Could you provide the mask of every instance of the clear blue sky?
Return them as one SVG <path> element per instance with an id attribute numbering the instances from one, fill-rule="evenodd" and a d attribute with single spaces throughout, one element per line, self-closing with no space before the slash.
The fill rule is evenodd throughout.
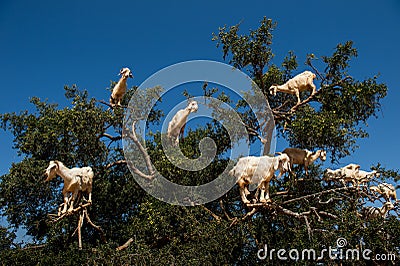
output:
<path id="1" fill-rule="evenodd" d="M 379 119 L 370 119 L 368 130 L 370 138 L 359 141 L 360 147 L 354 155 L 345 159 L 340 163 L 359 162 L 364 170 L 378 162 L 389 168 L 399 169 L 399 156 L 395 150 L 400 148 L 398 119 L 400 96 L 399 48 L 400 40 L 400 1 L 395 0 L 381 1 L 350 1 L 346 0 L 332 1 L 187 1 L 46 1 L 0 0 L 0 79 L 2 98 L 0 113 L 15 112 L 31 108 L 29 97 L 36 96 L 65 106 L 63 86 L 75 84 L 89 91 L 90 96 L 107 100 L 109 95 L 105 88 L 109 86 L 111 80 L 118 80 L 116 75 L 121 67 L 128 66 L 133 70 L 135 78 L 129 81 L 129 86 L 138 85 L 150 75 L 166 66 L 186 60 L 203 59 L 222 61 L 222 53 L 211 40 L 212 33 L 225 24 L 229 26 L 242 21 L 241 28 L 244 32 L 257 28 L 262 17 L 267 16 L 279 23 L 274 35 L 273 49 L 276 55 L 274 62 L 280 63 L 290 49 L 299 56 L 300 70 L 305 69 L 303 63 L 306 53 L 313 53 L 318 56 L 331 54 L 337 43 L 353 40 L 359 51 L 359 57 L 353 61 L 350 73 L 356 78 L 361 79 L 380 73 L 379 81 L 388 84 L 389 94 L 384 101 Z M 19 161 L 13 148 L 11 135 L 0 130 L 1 147 L 0 160 L 0 174 L 7 173 L 12 161 Z M 284 148 L 278 143 L 278 150 Z"/>

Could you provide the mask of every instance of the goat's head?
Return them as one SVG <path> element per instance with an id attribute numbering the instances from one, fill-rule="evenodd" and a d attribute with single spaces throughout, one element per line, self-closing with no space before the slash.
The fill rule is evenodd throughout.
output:
<path id="1" fill-rule="evenodd" d="M 277 92 L 277 85 L 272 85 L 269 89 L 269 91 L 271 95 L 275 96 Z"/>
<path id="2" fill-rule="evenodd" d="M 360 165 L 351 163 L 351 164 L 346 165 L 344 168 L 345 169 L 353 170 L 356 171 L 360 169 Z"/>
<path id="3" fill-rule="evenodd" d="M 124 78 L 129 78 L 127 77 L 133 78 L 133 75 L 130 69 L 128 68 L 122 68 L 120 71 L 119 75 L 120 75 Z"/>
<path id="4" fill-rule="evenodd" d="M 370 186 L 369 189 L 371 192 L 378 192 L 381 190 L 376 186 Z"/>
<path id="5" fill-rule="evenodd" d="M 389 211 L 395 208 L 392 202 L 388 201 L 384 203 L 383 208 L 384 208 L 388 211 Z"/>
<path id="6" fill-rule="evenodd" d="M 49 181 L 53 179 L 55 176 L 56 178 L 56 171 L 58 167 L 58 165 L 56 161 L 50 161 L 49 165 L 45 171 L 45 174 L 47 178 L 46 177 L 45 181 Z"/>
<path id="7" fill-rule="evenodd" d="M 322 161 L 325 161 L 326 159 L 327 154 L 325 150 L 320 150 L 320 155 L 319 156 Z"/>
<path id="8" fill-rule="evenodd" d="M 276 164 L 274 165 L 274 169 L 276 170 L 278 169 L 283 172 L 286 172 L 291 171 L 290 164 L 290 159 L 288 155 L 284 153 L 283 153 L 275 157 L 278 159 Z"/>
<path id="9" fill-rule="evenodd" d="M 197 112 L 198 108 L 198 105 L 196 101 L 190 101 L 187 107 L 187 108 L 191 113 L 193 112 Z"/>

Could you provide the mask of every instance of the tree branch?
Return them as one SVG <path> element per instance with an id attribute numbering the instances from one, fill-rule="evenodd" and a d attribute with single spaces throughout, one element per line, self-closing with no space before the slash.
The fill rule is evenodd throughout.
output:
<path id="1" fill-rule="evenodd" d="M 126 249 L 134 240 L 135 239 L 132 238 L 128 239 L 128 241 L 122 245 L 116 248 L 117 251 L 120 251 Z"/>
<path id="2" fill-rule="evenodd" d="M 117 136 L 114 137 L 107 133 L 104 133 L 100 135 L 99 134 L 98 139 L 99 139 L 103 137 L 105 137 L 111 140 L 111 141 L 115 141 L 123 139 L 122 138 L 122 136 L 121 135 Z"/>
<path id="3" fill-rule="evenodd" d="M 119 165 L 125 165 L 127 164 L 126 160 L 119 160 L 117 161 L 116 161 L 112 163 L 107 164 L 105 168 L 108 169 L 114 166 Z"/>
<path id="4" fill-rule="evenodd" d="M 217 215 L 210 210 L 206 207 L 204 205 L 200 205 L 202 209 L 209 213 L 216 221 L 220 222 L 222 220 L 220 216 Z"/>
<path id="5" fill-rule="evenodd" d="M 145 159 L 146 167 L 150 174 L 149 175 L 145 174 L 133 165 L 133 163 L 129 161 L 127 162 L 130 168 L 133 172 L 146 179 L 152 180 L 155 176 L 155 172 L 152 166 L 150 157 L 145 149 L 138 139 L 135 132 L 135 125 L 137 121 L 133 121 L 132 126 L 132 130 L 125 130 L 128 132 L 127 134 L 133 141 L 138 148 L 142 154 L 143 158 Z"/>

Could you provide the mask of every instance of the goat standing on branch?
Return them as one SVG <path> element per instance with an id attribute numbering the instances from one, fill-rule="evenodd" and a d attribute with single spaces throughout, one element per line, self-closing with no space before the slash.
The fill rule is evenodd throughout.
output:
<path id="1" fill-rule="evenodd" d="M 318 159 L 319 158 L 323 161 L 327 160 L 326 159 L 326 151 L 322 150 L 317 150 L 316 152 L 312 152 L 306 149 L 302 150 L 303 149 L 293 148 L 286 148 L 282 153 L 287 154 L 289 156 L 290 160 L 290 164 L 291 170 L 293 165 L 293 164 L 302 165 L 304 165 L 304 167 L 306 175 L 308 175 L 308 166 Z"/>
<path id="2" fill-rule="evenodd" d="M 270 92 L 274 97 L 278 91 L 281 92 L 296 95 L 297 99 L 297 104 L 301 103 L 300 102 L 300 92 L 305 91 L 311 91 L 311 95 L 315 94 L 316 92 L 316 87 L 313 82 L 313 81 L 316 77 L 316 75 L 310 71 L 304 71 L 286 82 L 285 84 L 281 85 L 272 85 L 269 89 Z"/>
<path id="3" fill-rule="evenodd" d="M 370 206 L 366 207 L 361 210 L 361 213 L 357 213 L 357 216 L 366 220 L 375 219 L 379 217 L 384 218 L 386 217 L 387 212 L 395 208 L 393 204 L 390 202 L 385 202 L 383 206 L 379 208 L 380 207 L 376 207 Z"/>
<path id="4" fill-rule="evenodd" d="M 189 114 L 193 112 L 197 112 L 198 108 L 198 105 L 196 101 L 190 101 L 188 105 L 185 109 L 182 109 L 177 112 L 169 123 L 168 126 L 167 135 L 168 139 L 172 142 L 173 146 L 178 146 L 179 142 L 179 137 L 181 136 L 182 138 L 184 131 L 185 127 Z"/>
<path id="5" fill-rule="evenodd" d="M 68 212 L 72 212 L 74 207 L 74 202 L 79 192 L 88 192 L 89 196 L 88 202 L 91 203 L 92 186 L 94 174 L 92 168 L 90 167 L 74 168 L 70 169 L 65 166 L 62 162 L 54 160 L 56 161 L 50 161 L 49 165 L 45 173 L 47 177 L 45 181 L 49 181 L 58 176 L 62 178 L 64 182 L 64 186 L 62 192 L 64 200 L 64 207 L 61 213 L 66 213 L 68 204 L 70 205 L 68 211 Z M 72 193 L 72 195 L 69 202 L 69 193 Z"/>
<path id="6" fill-rule="evenodd" d="M 370 187 L 370 191 L 375 193 L 376 192 L 382 195 L 383 197 L 386 201 L 390 201 L 390 199 L 392 199 L 397 202 L 397 196 L 395 187 L 391 184 L 386 183 L 382 183 L 377 186 L 372 186 Z"/>
<path id="7" fill-rule="evenodd" d="M 278 170 L 280 171 L 278 178 L 282 176 L 282 174 L 290 170 L 290 158 L 286 154 L 282 154 L 275 157 L 266 156 L 256 157 L 252 156 L 240 158 L 237 163 L 229 173 L 232 176 L 236 177 L 242 201 L 246 204 L 251 202 L 245 197 L 250 193 L 247 188 L 250 184 L 258 184 L 258 189 L 261 189 L 260 202 L 270 202 L 269 193 L 269 182 L 273 177 L 275 172 Z"/>
<path id="8" fill-rule="evenodd" d="M 109 102 L 110 100 L 110 104 L 113 108 L 116 105 L 121 106 L 121 102 L 123 97 L 126 92 L 127 88 L 127 81 L 128 77 L 133 78 L 132 72 L 131 72 L 129 68 L 122 68 L 120 71 L 119 75 L 121 75 L 121 77 L 118 82 L 114 87 Z"/>
<path id="9" fill-rule="evenodd" d="M 324 176 L 324 180 L 327 181 L 340 181 L 344 186 L 348 183 L 346 182 L 351 182 L 353 186 L 359 185 L 358 184 L 358 180 L 360 176 L 359 173 L 360 165 L 351 163 L 339 169 L 333 170 L 328 168 L 325 173 Z"/>

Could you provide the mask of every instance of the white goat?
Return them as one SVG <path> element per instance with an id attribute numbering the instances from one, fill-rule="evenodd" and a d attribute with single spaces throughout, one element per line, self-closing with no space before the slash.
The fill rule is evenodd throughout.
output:
<path id="1" fill-rule="evenodd" d="M 177 146 L 179 143 L 179 136 L 183 136 L 184 131 L 187 120 L 189 114 L 193 112 L 197 112 L 198 108 L 198 105 L 196 101 L 190 101 L 188 105 L 185 109 L 182 109 L 177 112 L 169 123 L 168 125 L 167 136 L 174 146 Z"/>
<path id="2" fill-rule="evenodd" d="M 354 186 L 359 184 L 358 183 L 359 171 L 360 165 L 356 164 L 349 164 L 337 170 L 326 169 L 324 180 L 327 181 L 341 181 L 344 186 L 347 182 L 351 182 Z"/>
<path id="3" fill-rule="evenodd" d="M 62 162 L 56 160 L 54 161 L 50 161 L 49 165 L 45 173 L 47 177 L 45 181 L 51 181 L 54 177 L 59 176 L 64 180 L 64 186 L 62 192 L 64 200 L 64 207 L 61 213 L 65 213 L 67 210 L 68 203 L 70 204 L 68 212 L 72 211 L 74 207 L 74 201 L 78 195 L 79 191 L 86 192 L 89 194 L 88 202 L 91 202 L 92 185 L 93 181 L 94 174 L 92 168 L 90 167 L 74 168 L 70 169 L 65 166 Z M 73 193 L 69 203 L 69 197 L 68 197 L 69 193 Z"/>
<path id="4" fill-rule="evenodd" d="M 120 71 L 119 75 L 121 75 L 121 77 L 117 83 L 114 87 L 109 101 L 111 106 L 115 106 L 116 105 L 121 106 L 121 102 L 123 97 L 126 92 L 127 88 L 127 81 L 128 77 L 133 78 L 132 71 L 128 68 L 122 68 Z"/>
<path id="5" fill-rule="evenodd" d="M 296 95 L 297 99 L 297 104 L 301 103 L 300 102 L 300 92 L 305 91 L 311 91 L 311 95 L 315 94 L 316 92 L 316 87 L 313 82 L 313 81 L 316 77 L 316 75 L 310 71 L 304 71 L 286 82 L 285 84 L 281 85 L 272 85 L 269 89 L 270 93 L 274 96 L 276 95 L 277 91 L 290 94 Z"/>
<path id="6" fill-rule="evenodd" d="M 306 175 L 308 175 L 308 166 L 318 159 L 319 158 L 323 161 L 327 160 L 326 159 L 326 151 L 322 150 L 317 150 L 316 152 L 312 152 L 306 149 L 291 148 L 287 148 L 281 153 L 284 153 L 288 155 L 290 159 L 290 164 L 291 170 L 293 165 L 293 164 L 302 165 L 304 165 L 304 167 Z"/>
<path id="7" fill-rule="evenodd" d="M 395 187 L 391 184 L 386 183 L 382 183 L 377 186 L 371 186 L 370 189 L 371 192 L 376 192 L 382 195 L 386 201 L 390 201 L 390 199 L 394 199 L 392 200 L 397 201 L 397 196 Z"/>
<path id="8" fill-rule="evenodd" d="M 371 179 L 375 177 L 379 177 L 380 175 L 380 173 L 379 173 L 375 170 L 368 172 L 363 170 L 359 170 L 358 174 L 355 181 L 358 185 L 363 184 L 365 184 L 372 180 Z"/>
<path id="9" fill-rule="evenodd" d="M 237 163 L 229 173 L 231 176 L 236 177 L 239 188 L 240 194 L 242 201 L 246 204 L 251 202 L 245 196 L 249 194 L 247 187 L 251 184 L 258 184 L 258 189 L 261 189 L 260 202 L 270 202 L 269 193 L 269 182 L 273 177 L 275 172 L 278 170 L 280 171 L 278 178 L 282 176 L 282 174 L 290 170 L 290 158 L 286 154 L 282 154 L 275 157 L 266 156 L 256 157 L 252 156 L 240 158 Z"/>
<path id="10" fill-rule="evenodd" d="M 363 208 L 359 214 L 356 214 L 361 218 L 362 218 L 366 220 L 374 219 L 379 217 L 384 218 L 386 217 L 387 212 L 395 208 L 393 204 L 390 202 L 385 202 L 383 206 L 379 208 L 379 207 L 368 206 L 368 207 Z"/>

